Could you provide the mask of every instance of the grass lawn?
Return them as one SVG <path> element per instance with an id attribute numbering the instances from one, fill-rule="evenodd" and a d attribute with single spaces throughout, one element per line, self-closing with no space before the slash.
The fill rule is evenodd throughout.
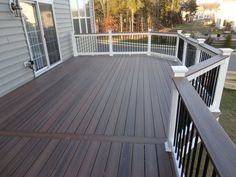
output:
<path id="1" fill-rule="evenodd" d="M 220 118 L 220 123 L 225 130 L 236 145 L 236 91 L 232 90 L 224 89 L 223 95 L 221 103 L 221 108 L 222 114 Z"/>
<path id="2" fill-rule="evenodd" d="M 206 32 L 206 34 L 211 33 L 218 33 L 219 29 L 218 31 L 214 26 L 210 25 L 204 24 L 204 21 L 195 21 L 191 23 L 186 23 L 177 25 L 175 28 L 176 30 L 179 29 L 185 31 L 183 32 L 196 33 L 201 33 L 205 34 Z"/>

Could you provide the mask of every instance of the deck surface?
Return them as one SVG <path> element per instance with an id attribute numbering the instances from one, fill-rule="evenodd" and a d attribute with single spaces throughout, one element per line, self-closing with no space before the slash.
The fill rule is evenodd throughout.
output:
<path id="1" fill-rule="evenodd" d="M 175 65 L 175 63 L 167 60 L 144 56 L 117 56 L 111 57 L 97 56 L 95 57 L 82 57 L 71 59 L 36 79 L 28 83 L 0 99 L 0 176 L 53 176 L 57 177 L 62 176 L 70 177 L 77 176 L 85 177 L 89 176 L 126 177 L 152 177 L 168 177 L 175 176 L 170 155 L 164 151 L 164 143 L 166 139 L 166 128 L 170 109 L 171 70 L 170 65 Z"/>

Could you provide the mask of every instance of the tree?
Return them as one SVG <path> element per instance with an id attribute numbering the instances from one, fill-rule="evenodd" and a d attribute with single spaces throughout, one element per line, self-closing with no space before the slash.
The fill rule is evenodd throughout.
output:
<path id="1" fill-rule="evenodd" d="M 104 27 L 103 28 L 105 32 L 108 32 L 109 30 L 114 31 L 118 31 L 118 24 L 116 20 L 113 16 L 110 15 L 104 18 L 103 26 L 104 24 Z"/>
<path id="2" fill-rule="evenodd" d="M 172 27 L 177 24 L 180 23 L 181 11 L 181 5 L 183 2 L 183 0 L 160 0 L 160 18 L 162 25 L 169 27 Z"/>
<path id="3" fill-rule="evenodd" d="M 131 30 L 133 33 L 134 29 L 134 15 L 139 9 L 143 7 L 143 4 L 141 0 L 127 0 L 127 7 L 130 11 L 131 15 Z"/>
<path id="4" fill-rule="evenodd" d="M 187 12 L 189 12 L 189 13 L 188 18 L 190 14 L 191 17 L 192 16 L 195 14 L 196 14 L 197 8 L 198 7 L 196 3 L 196 0 L 189 0 L 185 2 L 184 1 L 182 8 L 183 6 L 183 10 Z"/>
<path id="5" fill-rule="evenodd" d="M 125 13 L 126 9 L 127 6 L 126 1 L 122 0 L 112 0 L 108 1 L 110 2 L 110 8 L 112 16 L 113 16 L 120 19 L 119 21 L 120 25 L 120 31 L 123 32 L 123 14 Z"/>

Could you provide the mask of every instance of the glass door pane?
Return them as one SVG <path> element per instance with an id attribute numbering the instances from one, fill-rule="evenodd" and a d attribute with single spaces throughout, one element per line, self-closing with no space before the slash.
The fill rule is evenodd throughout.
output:
<path id="1" fill-rule="evenodd" d="M 32 55 L 32 59 L 34 62 L 34 67 L 35 71 L 37 71 L 46 67 L 47 67 L 47 62 L 45 53 L 44 46 L 42 39 L 42 37 L 39 24 L 36 8 L 36 4 L 32 3 L 21 2 L 22 11 L 25 21 L 26 31 L 29 41 L 29 45 Z"/>
<path id="2" fill-rule="evenodd" d="M 52 9 L 52 5 L 50 4 L 39 3 L 39 6 L 42 23 L 43 28 L 44 32 L 44 36 L 46 43 L 48 54 L 50 64 L 53 64 L 59 61 L 60 61 L 60 57 L 58 43 L 57 36 L 56 32 L 54 19 Z"/>

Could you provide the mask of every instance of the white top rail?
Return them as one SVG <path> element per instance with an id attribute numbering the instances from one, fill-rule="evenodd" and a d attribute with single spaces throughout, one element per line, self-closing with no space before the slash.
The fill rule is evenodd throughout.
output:
<path id="1" fill-rule="evenodd" d="M 111 36 L 117 36 L 132 35 L 146 35 L 150 34 L 152 35 L 165 36 L 176 37 L 179 35 L 176 33 L 169 33 L 153 32 L 115 32 L 113 33 L 114 32 L 110 33 L 113 35 Z M 76 37 L 91 36 L 107 36 L 110 34 L 108 33 L 92 33 L 88 34 L 77 34 L 73 35 Z"/>

